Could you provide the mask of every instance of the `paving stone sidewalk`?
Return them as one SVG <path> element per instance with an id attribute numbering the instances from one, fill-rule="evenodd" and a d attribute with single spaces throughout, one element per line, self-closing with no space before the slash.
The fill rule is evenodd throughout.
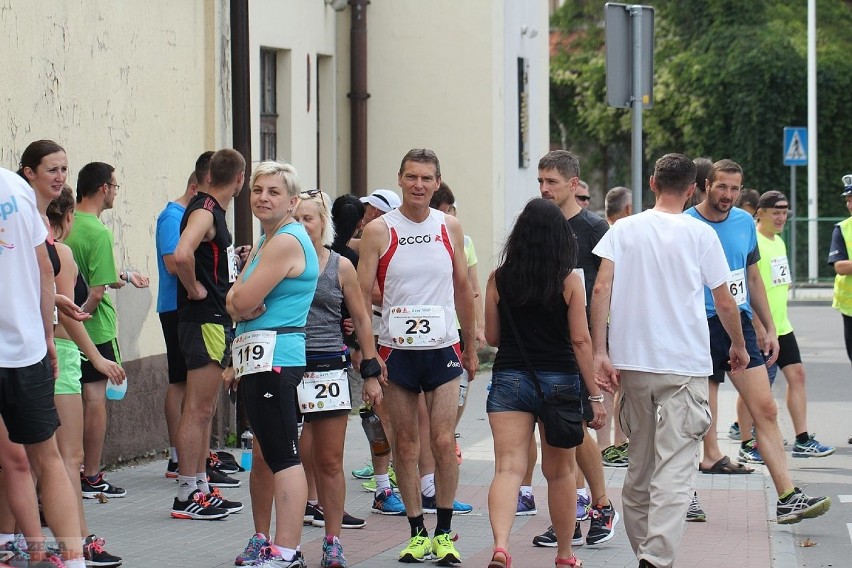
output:
<path id="1" fill-rule="evenodd" d="M 110 481 L 127 489 L 128 497 L 102 504 L 90 499 L 84 504 L 91 529 L 107 539 L 107 550 L 124 557 L 125 568 L 149 567 L 206 568 L 234 566 L 234 559 L 253 533 L 247 473 L 234 475 L 243 482 L 239 489 L 222 490 L 227 499 L 244 501 L 246 510 L 221 521 L 192 521 L 171 519 L 169 514 L 177 483 L 164 477 L 165 459 L 108 473 Z M 771 567 L 770 530 L 776 523 L 767 521 L 767 476 L 760 465 L 753 475 L 697 475 L 699 498 L 708 516 L 708 523 L 688 523 L 677 564 L 698 568 L 725 566 Z M 460 536 L 456 545 L 463 557 L 463 566 L 485 566 L 489 560 L 492 540 L 487 508 L 487 493 L 493 474 L 493 451 L 490 431 L 484 409 L 489 374 L 483 373 L 470 385 L 468 408 L 460 426 L 463 457 L 457 498 L 474 506 L 472 514 L 454 517 L 454 528 Z M 409 537 L 406 518 L 370 514 L 371 497 L 348 472 L 362 467 L 367 461 L 367 445 L 358 416 L 351 416 L 347 433 L 345 463 L 347 475 L 346 511 L 368 521 L 364 529 L 343 531 L 342 540 L 350 567 L 398 568 L 397 554 Z M 538 468 L 534 480 L 538 515 L 516 518 L 511 541 L 515 568 L 552 566 L 555 550 L 531 546 L 532 538 L 550 525 L 545 482 Z M 575 552 L 587 568 L 602 566 L 617 568 L 638 566 L 622 527 L 619 523 L 616 538 L 598 548 L 580 547 Z M 319 568 L 323 528 L 304 527 L 302 549 L 310 567 Z M 605 468 L 608 495 L 620 511 L 625 468 Z M 721 425 L 731 424 L 733 405 L 732 390 L 720 390 Z M 734 458 L 736 447 L 720 432 L 721 447 Z M 427 528 L 434 528 L 435 517 L 427 514 Z"/>

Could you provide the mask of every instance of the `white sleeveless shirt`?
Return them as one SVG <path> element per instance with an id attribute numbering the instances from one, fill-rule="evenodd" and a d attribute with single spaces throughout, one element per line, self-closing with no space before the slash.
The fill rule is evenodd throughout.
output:
<path id="1" fill-rule="evenodd" d="M 389 245 L 380 258 L 377 274 L 378 282 L 383 297 L 382 312 L 382 324 L 379 330 L 379 344 L 396 349 L 437 349 L 455 344 L 460 340 L 455 324 L 456 315 L 454 302 L 453 263 L 454 249 L 446 226 L 444 213 L 434 209 L 429 209 L 429 216 L 422 222 L 416 224 L 396 209 L 381 217 L 389 231 Z"/>

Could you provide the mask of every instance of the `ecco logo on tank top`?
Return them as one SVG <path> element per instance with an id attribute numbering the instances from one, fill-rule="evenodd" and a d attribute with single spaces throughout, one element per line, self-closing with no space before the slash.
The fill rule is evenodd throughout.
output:
<path id="1" fill-rule="evenodd" d="M 419 244 L 430 243 L 432 242 L 432 234 L 427 234 L 425 235 L 421 235 L 405 237 L 400 237 L 398 241 L 399 245 Z"/>

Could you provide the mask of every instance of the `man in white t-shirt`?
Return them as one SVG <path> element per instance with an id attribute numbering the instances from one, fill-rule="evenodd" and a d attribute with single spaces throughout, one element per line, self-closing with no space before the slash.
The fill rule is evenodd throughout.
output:
<path id="1" fill-rule="evenodd" d="M 704 286 L 710 287 L 721 322 L 732 339 L 729 355 L 732 372 L 741 372 L 749 361 L 736 303 L 726 284 L 729 269 L 720 241 L 711 228 L 680 212 L 695 189 L 695 164 L 682 154 L 667 154 L 658 160 L 649 184 L 656 195 L 655 208 L 618 221 L 592 251 L 602 259 L 592 298 L 592 329 L 596 374 L 602 389 L 611 390 L 621 384 L 624 398 L 620 418 L 630 442 L 629 465 L 622 493 L 625 529 L 641 567 L 666 568 L 673 566 L 693 491 L 700 443 L 710 425 L 707 376 L 712 372 L 707 319 L 704 308 Z"/>
<path id="2" fill-rule="evenodd" d="M 0 314 L 0 411 L 11 442 L 23 444 L 40 489 L 42 504 L 52 532 L 57 537 L 66 565 L 71 568 L 84 568 L 82 538 L 77 515 L 66 513 L 76 510 L 75 491 L 68 476 L 56 442 L 55 432 L 60 423 L 54 403 L 54 379 L 57 373 L 57 357 L 54 344 L 53 313 L 55 298 L 54 275 L 45 244 L 47 229 L 36 207 L 34 192 L 20 176 L 0 167 L 0 274 L 0 295 L 7 300 Z M 23 487 L 15 490 L 31 495 L 33 512 L 36 507 L 35 493 Z M 43 543 L 30 542 L 31 549 L 43 548 Z"/>

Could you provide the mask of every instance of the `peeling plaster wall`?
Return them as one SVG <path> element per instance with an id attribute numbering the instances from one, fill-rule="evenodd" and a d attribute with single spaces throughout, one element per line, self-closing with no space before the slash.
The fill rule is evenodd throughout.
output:
<path id="1" fill-rule="evenodd" d="M 220 147 L 230 141 L 230 115 L 229 54 L 226 0 L 183 2 L 156 0 L 141 2 L 97 0 L 0 0 L 0 71 L 4 79 L 0 97 L 0 166 L 16 169 L 21 152 L 33 139 L 52 138 L 67 148 L 70 168 L 69 184 L 75 187 L 77 171 L 88 161 L 102 161 L 115 165 L 117 182 L 121 187 L 112 210 L 105 212 L 101 219 L 114 233 L 117 266 L 137 270 L 151 277 L 151 287 L 145 291 L 129 287 L 112 292 L 118 312 L 120 346 L 126 361 L 163 353 L 164 347 L 156 313 L 157 267 L 154 238 L 156 218 L 167 201 L 181 194 L 198 155 L 206 149 Z"/>

